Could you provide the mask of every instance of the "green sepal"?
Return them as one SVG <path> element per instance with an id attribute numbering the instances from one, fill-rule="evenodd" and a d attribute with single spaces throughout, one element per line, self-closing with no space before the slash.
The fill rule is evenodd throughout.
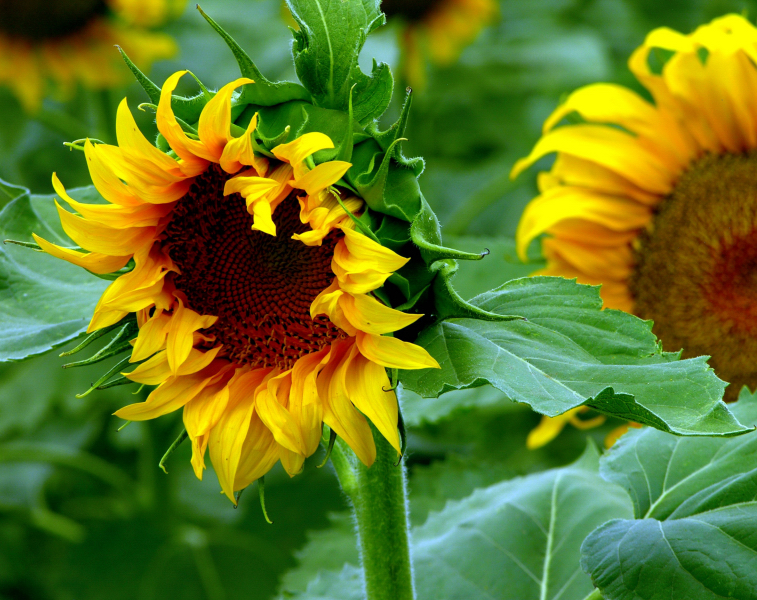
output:
<path id="1" fill-rule="evenodd" d="M 401 140 L 396 140 L 386 152 L 376 141 L 371 139 L 355 145 L 352 160 L 353 166 L 347 174 L 346 179 L 358 192 L 372 210 L 409 222 L 413 221 L 422 209 L 422 197 L 418 183 L 413 171 L 392 163 L 391 153 Z"/>
<path id="2" fill-rule="evenodd" d="M 257 479 L 258 486 L 259 498 L 262 511 L 265 519 L 268 524 L 273 524 L 273 522 L 268 516 L 265 504 L 265 485 L 264 476 Z M 238 504 L 238 496 L 237 498 L 237 506 Z"/>
<path id="3" fill-rule="evenodd" d="M 407 124 L 412 103 L 412 88 L 406 88 L 406 96 L 401 111 L 400 115 L 396 122 L 385 131 L 379 131 L 376 123 L 371 123 L 366 129 L 367 131 L 380 146 L 385 151 L 389 151 L 394 145 L 394 151 L 391 156 L 402 166 L 412 170 L 416 178 L 420 176 L 425 168 L 425 161 L 422 157 L 410 158 L 405 157 L 402 153 L 400 144 L 395 146 L 396 142 L 403 137 Z"/>
<path id="4" fill-rule="evenodd" d="M 421 212 L 411 225 L 410 234 L 412 241 L 418 246 L 426 264 L 430 265 L 439 260 L 453 259 L 458 260 L 482 260 L 489 252 L 478 254 L 460 251 L 455 249 L 445 247 L 441 245 L 441 229 L 437 218 L 425 199 L 421 196 L 422 207 Z"/>
<path id="5" fill-rule="evenodd" d="M 410 234 L 410 224 L 406 221 L 387 215 L 380 215 L 382 218 L 374 231 L 376 236 L 382 245 L 395 251 L 399 251 L 404 246 L 411 241 Z"/>
<path id="6" fill-rule="evenodd" d="M 121 326 L 120 322 L 113 325 L 95 331 L 91 333 L 80 343 L 72 349 L 59 354 L 59 357 L 69 356 L 77 353 L 87 347 L 93 342 L 111 331 Z"/>
<path id="7" fill-rule="evenodd" d="M 201 9 L 198 4 L 197 9 L 210 25 L 222 38 L 230 49 L 236 60 L 242 76 L 253 80 L 256 84 L 243 86 L 241 94 L 237 100 L 238 104 L 254 104 L 262 106 L 272 106 L 293 100 L 311 101 L 311 95 L 303 86 L 292 82 L 272 82 L 265 78 L 247 54 L 231 36 L 217 23 Z"/>
<path id="8" fill-rule="evenodd" d="M 457 262 L 453 260 L 441 260 L 431 265 L 430 270 L 437 273 L 433 283 L 433 290 L 436 320 L 440 321 L 452 318 L 471 318 L 488 321 L 501 321 L 526 320 L 523 316 L 511 315 L 503 315 L 487 311 L 464 300 L 455 290 L 451 281 L 458 268 Z"/>
<path id="9" fill-rule="evenodd" d="M 337 433 L 333 429 L 329 429 L 329 438 L 325 456 L 323 460 L 316 468 L 321 468 L 326 465 L 330 457 L 334 447 L 337 437 Z"/>
<path id="10" fill-rule="evenodd" d="M 128 366 L 131 356 L 127 356 L 117 363 L 103 375 L 94 382 L 85 392 L 75 395 L 76 398 L 80 399 L 88 395 L 96 389 L 100 389 L 102 385 L 106 383 L 108 380 L 122 369 Z"/>
<path id="11" fill-rule="evenodd" d="M 124 61 L 135 77 L 138 82 L 155 105 L 159 104 L 161 89 L 144 74 L 130 59 L 123 49 L 118 44 L 116 47 L 120 53 Z"/>
<path id="12" fill-rule="evenodd" d="M 2 241 L 5 244 L 12 244 L 31 249 L 39 251 L 42 251 L 42 248 L 37 244 L 33 242 L 19 241 L 17 240 L 7 239 Z"/>
<path id="13" fill-rule="evenodd" d="M 197 122 L 202 110 L 209 99 L 205 94 L 202 93 L 194 97 L 186 98 L 181 96 L 173 95 L 171 103 L 172 109 L 175 115 L 187 122 L 192 123 Z M 158 106 L 162 89 L 153 82 L 131 61 L 122 48 L 116 46 L 121 54 L 127 66 L 132 72 L 137 80 L 149 97 L 154 105 Z M 211 96 L 216 94 L 210 92 Z"/>
<path id="14" fill-rule="evenodd" d="M 137 383 L 130 379 L 122 375 L 117 377 L 106 383 L 100 384 L 96 389 L 100 391 L 119 386 L 123 385 L 127 385 Z"/>
<path id="15" fill-rule="evenodd" d="M 80 361 L 63 365 L 63 369 L 89 365 L 96 363 L 131 349 L 130 339 L 137 334 L 139 329 L 135 320 L 129 320 L 121 328 L 111 340 L 108 344 L 91 357 Z"/>
<path id="16" fill-rule="evenodd" d="M 179 435 L 169 447 L 159 462 L 158 466 L 164 473 L 168 473 L 167 469 L 165 468 L 165 464 L 168 459 L 173 453 L 181 444 L 189 436 L 185 428 Z"/>

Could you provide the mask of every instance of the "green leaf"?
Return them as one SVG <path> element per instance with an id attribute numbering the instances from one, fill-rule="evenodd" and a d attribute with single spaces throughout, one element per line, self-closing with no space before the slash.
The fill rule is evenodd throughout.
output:
<path id="1" fill-rule="evenodd" d="M 580 543 L 593 528 L 609 519 L 629 517 L 632 513 L 630 499 L 620 487 L 603 480 L 598 473 L 598 452 L 591 445 L 581 458 L 573 465 L 503 482 L 478 490 L 463 500 L 449 502 L 441 512 L 431 514 L 425 524 L 413 530 L 413 552 L 416 587 L 419 600 L 556 600 L 560 598 L 581 599 L 593 590 L 591 583 L 579 567 Z M 341 571 L 320 571 L 304 593 L 287 596 L 302 600 L 328 598 L 357 597 L 362 587 L 360 571 L 348 563 Z M 323 565 L 323 553 L 310 546 L 308 557 Z"/>
<path id="2" fill-rule="evenodd" d="M 489 383 L 506 394 L 512 401 L 525 402 L 539 413 L 555 416 L 584 403 L 606 414 L 638 422 L 681 435 L 732 435 L 749 431 L 730 414 L 721 399 L 725 385 L 708 366 L 705 357 L 678 361 L 678 354 L 661 352 L 649 323 L 621 311 L 602 310 L 597 287 L 585 286 L 561 278 L 535 277 L 512 281 L 495 290 L 474 298 L 470 304 L 492 313 L 520 315 L 529 319 L 497 322 L 468 319 L 452 319 L 435 324 L 422 332 L 415 342 L 428 350 L 442 368 L 401 372 L 400 379 L 406 388 L 423 396 L 437 396 L 449 390 L 475 387 Z"/>
<path id="3" fill-rule="evenodd" d="M 287 0 L 294 20 L 299 24 L 299 31 L 292 32 L 295 39 L 292 49 L 296 72 L 301 82 L 312 95 L 314 104 L 322 107 L 346 111 L 353 86 L 353 116 L 362 126 L 382 115 L 390 102 L 393 88 L 393 79 L 388 65 L 374 62 L 371 75 L 363 74 L 358 65 L 358 56 L 369 33 L 386 21 L 376 0 Z"/>
<path id="4" fill-rule="evenodd" d="M 85 331 L 97 302 L 108 283 L 77 267 L 38 251 L 5 243 L 0 249 L 0 361 L 20 360 L 44 353 L 75 338 Z M 30 196 L 28 190 L 21 190 L 0 212 L 0 238 L 29 241 L 33 232 L 54 243 L 66 246 L 73 245 L 61 229 L 52 196 Z M 85 195 L 88 199 L 96 195 L 93 187 L 69 190 L 71 197 L 81 200 Z M 2 183 L 2 190 L 20 190 Z"/>
<path id="5" fill-rule="evenodd" d="M 754 433 L 733 439 L 702 439 L 680 438 L 649 429 L 629 431 L 602 460 L 601 473 L 604 478 L 625 488 L 633 500 L 635 519 L 610 521 L 592 533 L 582 547 L 582 563 L 607 600 L 661 600 L 670 598 L 670 590 L 675 590 L 677 598 L 754 600 L 757 596 L 757 505 L 755 498 L 757 483 L 757 437 Z M 757 424 L 757 397 L 745 388 L 731 411 L 744 423 Z"/>

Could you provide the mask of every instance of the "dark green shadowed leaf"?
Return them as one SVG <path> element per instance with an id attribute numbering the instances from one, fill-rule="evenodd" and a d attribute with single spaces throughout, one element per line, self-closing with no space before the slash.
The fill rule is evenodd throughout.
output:
<path id="1" fill-rule="evenodd" d="M 369 33 L 384 23 L 384 17 L 379 8 L 379 2 L 372 0 L 287 0 L 293 17 L 299 26 L 299 30 L 293 32 L 294 40 L 292 51 L 297 75 L 304 86 L 312 95 L 314 104 L 322 107 L 347 111 L 350 93 L 354 85 L 352 100 L 354 118 L 363 125 L 381 116 L 391 100 L 393 80 L 388 64 L 374 62 L 370 75 L 363 74 L 358 65 L 358 56 Z"/>
<path id="2" fill-rule="evenodd" d="M 413 555 L 418 600 L 538 600 L 582 599 L 593 590 L 590 580 L 581 570 L 579 560 L 581 542 L 593 528 L 609 519 L 629 517 L 632 512 L 630 499 L 620 487 L 605 481 L 598 474 L 599 457 L 596 449 L 591 445 L 577 462 L 569 466 L 502 482 L 476 491 L 462 500 L 448 502 L 442 511 L 431 514 L 425 524 L 413 529 Z M 328 568 L 334 564 L 332 557 L 348 557 L 347 544 L 354 544 L 347 521 L 339 520 L 339 534 L 320 533 L 301 556 L 301 568 L 284 578 L 285 597 L 307 600 L 360 597 L 362 585 L 359 569 L 350 564 L 338 569 L 317 571 L 318 566 Z M 302 586 L 305 576 L 315 576 L 304 592 L 299 593 L 286 586 Z"/>
<path id="3" fill-rule="evenodd" d="M 471 304 L 490 313 L 520 315 L 528 319 L 499 322 L 465 319 L 452 319 L 435 324 L 422 332 L 416 342 L 427 349 L 442 368 L 401 372 L 400 378 L 405 387 L 422 396 L 433 397 L 453 389 L 471 388 L 490 383 L 512 400 L 529 404 L 536 411 L 552 417 L 584 403 L 606 414 L 638 422 L 681 435 L 731 435 L 749 431 L 730 414 L 721 399 L 725 385 L 708 366 L 705 357 L 678 361 L 678 355 L 661 351 L 648 323 L 624 312 L 602 309 L 597 287 L 579 285 L 563 278 L 535 277 L 511 281 L 497 289 L 474 298 Z"/>
<path id="4" fill-rule="evenodd" d="M 20 360 L 46 352 L 78 336 L 85 331 L 97 301 L 109 282 L 100 279 L 82 269 L 38 251 L 10 244 L 0 245 L 0 361 Z M 73 245 L 62 231 L 53 201 L 54 196 L 30 196 L 28 191 L 1 183 L 2 191 L 9 190 L 11 194 L 18 193 L 0 212 L 0 235 L 2 239 L 31 240 L 32 231 L 54 243 L 69 247 Z M 85 196 L 89 199 L 96 194 L 93 187 L 68 190 L 71 196 L 80 200 Z"/>
<path id="5" fill-rule="evenodd" d="M 601 473 L 604 479 L 622 485 L 633 499 L 635 519 L 612 520 L 594 531 L 582 545 L 582 563 L 606 600 L 669 600 L 674 589 L 676 598 L 755 600 L 757 595 L 757 436 L 753 433 L 733 439 L 680 438 L 650 429 L 627 432 L 602 460 Z M 731 406 L 734 415 L 744 424 L 757 425 L 757 397 L 744 388 L 737 404 Z"/>

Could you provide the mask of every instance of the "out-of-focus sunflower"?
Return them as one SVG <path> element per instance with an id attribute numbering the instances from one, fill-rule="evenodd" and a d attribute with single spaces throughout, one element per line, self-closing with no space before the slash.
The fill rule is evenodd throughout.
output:
<path id="1" fill-rule="evenodd" d="M 458 57 L 462 50 L 476 38 L 482 29 L 492 21 L 499 11 L 495 0 L 383 0 L 381 6 L 389 21 L 401 21 L 400 30 L 400 45 L 402 52 L 402 64 L 403 76 L 410 86 L 423 87 L 426 78 L 425 73 L 427 60 L 442 66 L 453 63 Z"/>
<path id="2" fill-rule="evenodd" d="M 271 159 L 254 154 L 251 137 L 258 120 L 253 116 L 246 131 L 234 126 L 236 137 L 231 134 L 231 97 L 235 89 L 252 81 L 242 78 L 225 86 L 203 107 L 196 134 L 186 134 L 172 112 L 171 95 L 184 71 L 172 75 L 162 88 L 156 124 L 177 158 L 158 150 L 141 135 L 124 99 L 117 112 L 117 147 L 86 142 L 85 153 L 94 185 L 111 204 L 93 205 L 74 202 L 54 176 L 55 190 L 81 217 L 58 207 L 64 231 L 88 253 L 60 247 L 34 236 L 44 251 L 96 273 L 112 273 L 127 267 L 104 292 L 88 328 L 91 333 L 133 317 L 135 337 L 130 361 L 141 363 L 125 376 L 136 382 L 158 386 L 144 402 L 124 407 L 115 414 L 127 420 L 147 420 L 183 408 L 184 423 L 193 448 L 192 465 L 201 478 L 207 449 L 227 497 L 264 475 L 279 459 L 290 476 L 296 474 L 319 444 L 323 422 L 344 439 L 367 466 L 377 455 L 367 416 L 399 453 L 398 406 L 386 369 L 418 369 L 439 366 L 423 348 L 384 334 L 398 331 L 421 317 L 392 309 L 371 293 L 408 260 L 356 230 L 351 216 L 363 212 L 364 201 L 336 185 L 352 164 L 334 159 L 315 166 L 310 155 L 334 145 L 324 133 L 309 133 L 273 148 Z"/>
<path id="3" fill-rule="evenodd" d="M 45 94 L 45 86 L 49 79 L 58 95 L 66 96 L 77 81 L 92 89 L 110 88 L 126 81 L 129 73 L 113 46 L 121 46 L 134 60 L 148 65 L 157 60 L 171 57 L 176 51 L 176 44 L 169 35 L 148 30 L 181 13 L 186 0 L 56 0 L 52 2 L 41 0 L 5 0 L 0 5 L 0 83 L 10 87 L 27 110 L 34 112 Z"/>
<path id="4" fill-rule="evenodd" d="M 600 284 L 605 307 L 620 309 L 654 321 L 653 329 L 668 351 L 684 350 L 684 356 L 709 354 L 716 373 L 730 383 L 726 397 L 734 400 L 741 385 L 757 386 L 757 187 L 757 29 L 741 16 L 727 15 L 686 35 L 664 28 L 652 31 L 631 57 L 628 66 L 653 99 L 651 103 L 627 88 L 611 84 L 594 84 L 575 91 L 544 123 L 544 134 L 529 156 L 515 164 L 513 177 L 548 153 L 558 153 L 551 171 L 538 174 L 540 194 L 526 207 L 517 232 L 518 251 L 523 258 L 531 241 L 542 234 L 547 267 L 538 273 L 576 278 L 583 283 Z M 581 123 L 561 124 L 567 115 L 577 115 Z"/>

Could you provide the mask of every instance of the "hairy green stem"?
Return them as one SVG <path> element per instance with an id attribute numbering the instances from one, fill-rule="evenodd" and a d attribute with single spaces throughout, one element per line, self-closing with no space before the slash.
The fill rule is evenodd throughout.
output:
<path id="1" fill-rule="evenodd" d="M 357 526 L 358 542 L 364 574 L 367 600 L 414 600 L 415 596 L 412 574 L 409 539 L 405 465 L 403 460 L 397 466 L 397 452 L 372 425 L 377 451 L 376 462 L 367 469 L 340 438 L 332 451 L 332 460 L 342 488 L 351 501 Z"/>
<path id="2" fill-rule="evenodd" d="M 602 600 L 602 597 L 599 589 L 595 589 L 583 600 Z"/>

